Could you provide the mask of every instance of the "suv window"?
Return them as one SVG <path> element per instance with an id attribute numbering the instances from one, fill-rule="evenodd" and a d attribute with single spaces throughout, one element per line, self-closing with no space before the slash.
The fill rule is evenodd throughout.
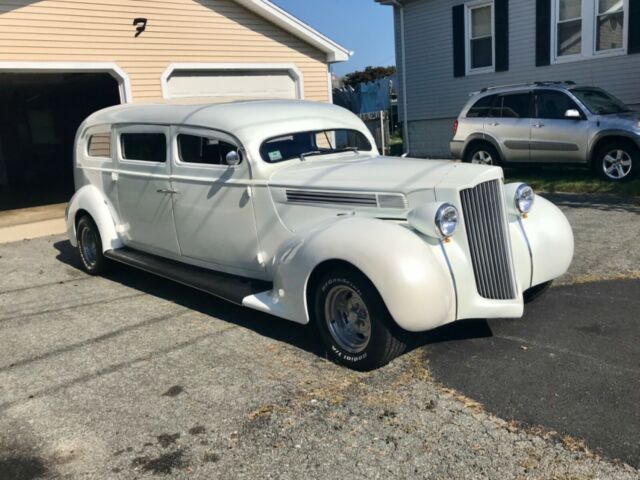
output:
<path id="1" fill-rule="evenodd" d="M 569 96 L 562 92 L 558 91 L 544 91 L 540 92 L 536 92 L 536 118 L 547 119 L 565 119 L 565 112 L 570 109 L 575 109 L 581 112 L 580 108 L 578 106 Z"/>
<path id="2" fill-rule="evenodd" d="M 111 135 L 110 131 L 105 133 L 100 133 L 91 135 L 88 141 L 87 149 L 88 155 L 92 157 L 111 158 Z"/>
<path id="3" fill-rule="evenodd" d="M 529 92 L 526 93 L 507 94 L 498 96 L 497 100 L 492 109 L 492 116 L 504 118 L 528 118 L 532 115 L 530 114 L 531 106 L 531 95 Z"/>
<path id="4" fill-rule="evenodd" d="M 229 152 L 237 150 L 237 147 L 231 144 L 215 138 L 184 134 L 179 134 L 177 138 L 179 157 L 181 162 L 214 165 L 227 165 L 226 160 L 226 156 Z"/>
<path id="5" fill-rule="evenodd" d="M 120 137 L 122 150 L 122 158 L 129 160 L 133 160 L 155 162 L 162 163 L 166 162 L 167 153 L 166 138 L 165 133 L 122 133 Z"/>
<path id="6" fill-rule="evenodd" d="M 483 118 L 489 116 L 490 111 L 496 97 L 496 95 L 489 95 L 480 99 L 471 107 L 467 113 L 466 118 Z"/>

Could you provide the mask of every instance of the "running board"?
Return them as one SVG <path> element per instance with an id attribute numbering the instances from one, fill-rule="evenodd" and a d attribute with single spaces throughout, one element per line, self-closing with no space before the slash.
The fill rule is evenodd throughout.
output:
<path id="1" fill-rule="evenodd" d="M 272 283 L 214 271 L 199 267 L 186 264 L 125 247 L 104 252 L 104 256 L 110 259 L 180 283 L 240 305 L 245 297 L 272 289 Z"/>

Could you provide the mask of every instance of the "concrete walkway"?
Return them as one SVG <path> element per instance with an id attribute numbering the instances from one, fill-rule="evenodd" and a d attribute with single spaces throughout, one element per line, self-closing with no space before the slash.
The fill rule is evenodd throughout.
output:
<path id="1" fill-rule="evenodd" d="M 64 218 L 66 203 L 48 205 L 30 208 L 4 211 L 0 212 L 0 244 L 22 240 L 42 237 L 50 235 L 58 235 L 66 232 L 66 226 Z"/>

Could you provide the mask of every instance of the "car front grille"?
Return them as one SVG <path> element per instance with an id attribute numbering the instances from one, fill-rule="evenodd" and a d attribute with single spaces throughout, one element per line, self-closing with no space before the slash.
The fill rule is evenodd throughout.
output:
<path id="1" fill-rule="evenodd" d="M 483 298 L 501 300 L 514 299 L 516 294 L 513 270 L 502 193 L 502 183 L 499 179 L 482 183 L 473 188 L 462 190 L 460 195 L 476 284 L 479 293 Z"/>

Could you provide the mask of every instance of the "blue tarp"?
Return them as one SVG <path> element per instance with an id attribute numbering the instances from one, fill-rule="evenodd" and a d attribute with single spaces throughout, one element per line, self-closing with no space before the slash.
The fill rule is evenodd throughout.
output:
<path id="1" fill-rule="evenodd" d="M 361 83 L 354 89 L 350 87 L 346 87 L 339 89 L 334 89 L 333 94 L 334 99 L 333 103 L 344 107 L 357 114 L 373 112 L 383 110 L 388 110 L 391 106 L 391 87 L 395 79 L 395 74 L 394 76 L 367 83 Z"/>

